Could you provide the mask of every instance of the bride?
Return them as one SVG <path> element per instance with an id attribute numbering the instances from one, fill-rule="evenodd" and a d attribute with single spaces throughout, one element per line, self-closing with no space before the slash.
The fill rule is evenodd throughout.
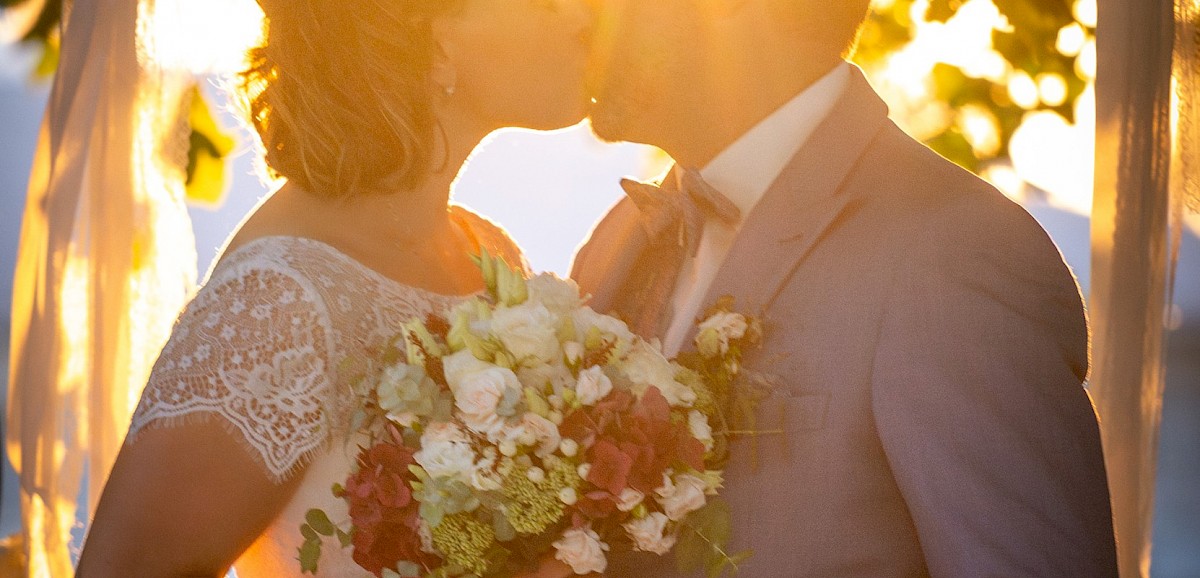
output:
<path id="1" fill-rule="evenodd" d="M 232 565 L 242 578 L 299 575 L 300 526 L 308 508 L 323 508 L 336 519 L 347 510 L 329 489 L 346 476 L 356 454 L 346 405 L 350 397 L 347 364 L 367 363 L 371 352 L 400 330 L 401 323 L 481 290 L 479 275 L 469 257 L 483 249 L 523 264 L 520 252 L 499 227 L 449 202 L 451 182 L 473 148 L 492 130 L 512 126 L 551 130 L 579 122 L 585 115 L 584 71 L 591 20 L 581 0 L 259 0 L 268 19 L 265 44 L 254 50 L 240 89 L 261 139 L 270 170 L 287 181 L 242 224 L 192 303 L 184 310 L 153 371 L 98 507 L 78 568 L 80 577 L 223 576 Z M 320 576 L 364 576 L 347 552 L 327 546 L 320 562 Z"/>

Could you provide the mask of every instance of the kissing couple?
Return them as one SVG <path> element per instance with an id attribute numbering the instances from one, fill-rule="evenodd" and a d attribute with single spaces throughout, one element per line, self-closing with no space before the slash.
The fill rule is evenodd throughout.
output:
<path id="1" fill-rule="evenodd" d="M 296 552 L 309 508 L 345 514 L 346 506 L 328 490 L 357 466 L 340 435 L 353 416 L 347 363 L 364 362 L 408 321 L 480 294 L 484 287 L 472 256 L 485 251 L 521 268 L 526 260 L 501 227 L 450 202 L 452 181 L 483 137 L 502 127 L 554 130 L 589 118 L 599 138 L 658 145 L 676 162 L 659 183 L 623 182 L 627 195 L 599 222 L 576 256 L 572 275 L 598 312 L 614 314 L 672 357 L 694 347 L 695 319 L 724 295 L 763 320 L 762 346 L 746 355 L 745 366 L 770 377 L 756 420 L 774 433 L 734 438 L 721 492 L 730 507 L 733 550 L 754 550 L 739 571 L 748 577 L 1114 577 L 1117 571 L 1113 529 L 1097 420 L 1084 385 L 1089 367 L 1087 322 L 1078 286 L 1054 244 L 1029 214 L 987 184 L 925 148 L 888 121 L 888 109 L 858 69 L 844 60 L 868 11 L 868 0 L 259 0 L 267 19 L 264 43 L 252 51 L 239 90 L 271 171 L 285 181 L 239 228 L 178 322 L 152 373 L 91 525 L 77 572 L 83 578 L 221 576 L 234 567 L 241 578 L 299 576 Z M 616 577 L 678 576 L 669 558 L 637 551 L 611 554 L 603 574 Z M 319 576 L 366 576 L 347 552 L 322 558 Z M 574 572 L 558 559 L 548 559 L 529 576 L 566 576 Z"/>

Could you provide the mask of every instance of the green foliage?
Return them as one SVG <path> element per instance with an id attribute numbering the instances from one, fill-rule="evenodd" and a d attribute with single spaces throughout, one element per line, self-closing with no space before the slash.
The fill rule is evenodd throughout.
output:
<path id="1" fill-rule="evenodd" d="M 933 88 L 931 98 L 946 104 L 959 119 L 963 110 L 971 110 L 994 125 L 999 142 L 994 151 L 973 147 L 960 122 L 948 122 L 931 134 L 920 134 L 926 143 L 944 156 L 966 168 L 977 172 L 992 160 L 1006 158 L 1010 141 L 1027 113 L 1033 111 L 1052 111 L 1073 122 L 1075 102 L 1086 88 L 1088 79 L 1081 77 L 1077 70 L 1077 54 L 1062 54 L 1056 46 L 1060 30 L 1077 22 L 1073 13 L 1074 0 L 992 0 L 1010 25 L 1008 29 L 992 31 L 992 45 L 1015 73 L 1038 79 L 1048 75 L 1058 76 L 1065 84 L 1066 98 L 1061 102 L 1014 103 L 1006 84 L 999 80 L 973 77 L 957 66 L 940 64 L 935 67 L 929 80 Z M 918 23 L 913 21 L 912 12 L 917 0 L 896 0 L 876 6 L 865 28 L 853 59 L 869 71 L 882 69 L 890 56 L 913 40 Z M 927 12 L 923 15 L 926 22 L 945 22 L 959 13 L 965 3 L 961 0 L 930 0 Z M 1094 36 L 1094 30 L 1085 28 L 1088 39 Z M 900 125 L 906 125 L 906 119 L 899 118 Z"/>
<path id="2" fill-rule="evenodd" d="M 711 497 L 704 507 L 691 513 L 682 523 L 678 540 L 674 548 L 677 567 L 681 574 L 691 574 L 703 568 L 709 578 L 716 578 L 728 571 L 736 574 L 740 563 L 752 556 L 752 551 L 745 551 L 733 554 L 726 553 L 732 534 L 731 516 L 727 503 L 716 497 Z"/>
<path id="3" fill-rule="evenodd" d="M 189 202 L 206 206 L 217 207 L 222 204 L 224 194 L 228 187 L 228 177 L 226 167 L 226 158 L 233 151 L 236 140 L 220 128 L 213 115 L 211 107 L 198 88 L 194 85 L 191 91 L 188 119 L 191 128 L 186 173 L 186 197 Z"/>

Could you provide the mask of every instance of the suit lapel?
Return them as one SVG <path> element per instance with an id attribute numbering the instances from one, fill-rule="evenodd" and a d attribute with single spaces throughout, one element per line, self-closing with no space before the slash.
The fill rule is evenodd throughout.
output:
<path id="1" fill-rule="evenodd" d="M 858 69 L 854 68 L 848 85 L 834 108 L 784 170 L 748 217 L 736 241 L 707 294 L 705 304 L 711 304 L 724 295 L 736 296 L 738 309 L 755 314 L 765 313 L 795 271 L 834 224 L 857 204 L 856 196 L 844 190 L 844 184 L 868 146 L 887 123 L 887 107 L 869 85 Z"/>

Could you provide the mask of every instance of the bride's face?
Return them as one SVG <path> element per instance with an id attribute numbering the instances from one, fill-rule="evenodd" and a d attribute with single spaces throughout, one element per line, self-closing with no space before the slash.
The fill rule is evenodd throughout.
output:
<path id="1" fill-rule="evenodd" d="M 512 126 L 543 130 L 560 128 L 577 123 L 585 116 L 588 102 L 584 81 L 593 17 L 584 0 L 466 0 L 462 9 L 435 22 L 435 36 L 441 48 L 443 63 L 435 73 L 435 80 L 454 91 L 445 98 L 449 104 L 493 127 Z"/>

